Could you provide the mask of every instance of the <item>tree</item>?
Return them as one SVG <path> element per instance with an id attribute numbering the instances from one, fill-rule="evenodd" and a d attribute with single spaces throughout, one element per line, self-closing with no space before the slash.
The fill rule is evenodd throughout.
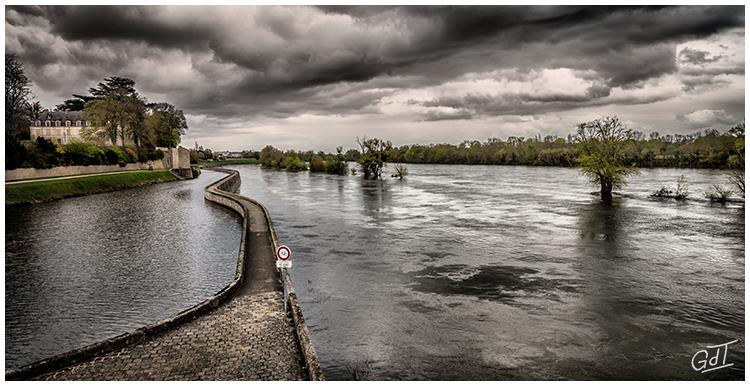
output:
<path id="1" fill-rule="evenodd" d="M 15 138 L 26 137 L 23 132 L 28 130 L 29 120 L 29 114 L 31 105 L 29 101 L 31 94 L 30 87 L 31 81 L 26 77 L 22 63 L 16 54 L 6 54 L 5 59 L 5 111 L 6 133 Z"/>
<path id="2" fill-rule="evenodd" d="M 743 122 L 729 129 L 729 133 L 737 137 L 735 143 L 736 154 L 730 156 L 728 160 L 729 166 L 733 169 L 730 175 L 730 180 L 744 196 L 745 190 L 745 177 L 744 173 L 745 165 L 744 155 L 745 147 L 744 143 L 745 141 L 745 124 Z"/>
<path id="3" fill-rule="evenodd" d="M 387 161 L 387 153 L 392 147 L 391 141 L 384 141 L 377 138 L 370 138 L 364 137 L 360 140 L 358 136 L 356 140 L 361 150 L 360 157 L 358 161 L 361 167 L 365 179 L 378 179 L 381 177 L 382 169 L 384 162 Z"/>
<path id="4" fill-rule="evenodd" d="M 127 139 L 132 139 L 138 147 L 149 139 L 145 129 L 144 121 L 145 117 L 146 101 L 138 95 L 133 86 L 135 82 L 126 78 L 113 77 L 105 79 L 105 83 L 99 83 L 98 87 L 89 90 L 93 96 L 84 105 L 83 114 L 86 119 L 93 122 L 95 126 L 105 127 L 105 131 L 108 138 L 113 144 L 117 143 L 118 137 L 124 145 Z"/>
<path id="5" fill-rule="evenodd" d="M 582 154 L 579 158 L 579 163 L 583 174 L 588 177 L 593 184 L 600 186 L 600 192 L 603 199 L 611 198 L 612 190 L 624 186 L 626 177 L 638 172 L 634 165 L 626 165 L 624 161 L 625 157 L 623 149 L 627 141 L 633 138 L 633 132 L 627 128 L 617 116 L 610 116 L 578 124 L 577 141 Z"/>
<path id="6" fill-rule="evenodd" d="M 55 110 L 58 111 L 82 111 L 84 108 L 87 101 L 83 99 L 79 98 L 71 98 L 64 101 L 63 103 L 56 105 Z"/>
<path id="7" fill-rule="evenodd" d="M 146 106 L 151 110 L 151 114 L 146 118 L 145 125 L 148 132 L 156 146 L 169 147 L 176 147 L 180 142 L 181 135 L 184 134 L 188 127 L 183 111 L 176 109 L 173 105 L 163 102 L 161 103 L 153 103 Z"/>

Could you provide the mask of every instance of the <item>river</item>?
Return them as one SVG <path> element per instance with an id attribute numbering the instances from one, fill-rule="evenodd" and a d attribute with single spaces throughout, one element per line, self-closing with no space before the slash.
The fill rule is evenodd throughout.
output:
<path id="1" fill-rule="evenodd" d="M 727 360 L 733 367 L 701 375 L 691 368 L 691 358 L 699 349 L 744 337 L 744 203 L 713 204 L 702 198 L 712 184 L 726 182 L 727 172 L 708 170 L 643 169 L 624 190 L 626 197 L 615 197 L 611 205 L 602 204 L 576 169 L 538 167 L 410 165 L 407 180 L 363 181 L 362 177 L 274 171 L 251 165 L 235 166 L 242 174 L 242 193 L 268 206 L 281 241 L 293 250 L 293 279 L 324 370 L 329 379 L 676 379 L 744 379 L 744 340 L 730 346 Z M 691 200 L 684 202 L 651 199 L 648 195 L 664 184 L 674 185 L 682 173 L 688 178 Z"/>
<path id="2" fill-rule="evenodd" d="M 205 171 L 196 180 L 158 184 L 122 191 L 60 200 L 41 204 L 5 206 L 5 340 L 6 368 L 16 367 L 127 332 L 177 313 L 202 301 L 228 284 L 234 277 L 240 242 L 241 224 L 237 214 L 203 200 L 203 188 L 226 174 Z"/>

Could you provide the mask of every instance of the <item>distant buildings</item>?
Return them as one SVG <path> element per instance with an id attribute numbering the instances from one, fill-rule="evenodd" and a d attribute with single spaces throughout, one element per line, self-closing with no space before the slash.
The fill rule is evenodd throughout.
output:
<path id="1" fill-rule="evenodd" d="M 243 158 L 243 152 L 237 151 L 223 151 L 221 152 L 217 152 L 216 155 L 217 153 L 219 159 L 236 159 Z"/>
<path id="2" fill-rule="evenodd" d="M 87 126 L 91 126 L 90 122 L 83 119 L 81 111 L 44 111 L 37 116 L 36 120 L 32 121 L 30 127 L 30 137 L 33 141 L 38 137 L 49 139 L 58 144 L 63 145 L 67 144 L 75 140 L 81 140 L 81 129 Z"/>

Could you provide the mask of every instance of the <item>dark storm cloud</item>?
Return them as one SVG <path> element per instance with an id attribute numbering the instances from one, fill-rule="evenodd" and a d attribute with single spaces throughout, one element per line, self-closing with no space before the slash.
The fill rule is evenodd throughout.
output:
<path id="1" fill-rule="evenodd" d="M 164 47 L 203 48 L 200 46 L 212 38 L 213 29 L 194 24 L 171 24 L 152 18 L 154 11 L 152 6 L 112 6 L 88 5 L 71 7 L 65 6 L 39 7 L 10 7 L 20 12 L 32 15 L 45 17 L 51 24 L 54 32 L 67 40 L 108 40 L 141 41 Z"/>
<path id="2" fill-rule="evenodd" d="M 465 74 L 511 69 L 521 73 L 536 69 L 564 67 L 588 73 L 596 82 L 581 95 L 524 93 L 504 98 L 482 95 L 462 95 L 432 98 L 423 107 L 451 107 L 455 112 L 425 112 L 424 120 L 467 119 L 481 115 L 540 113 L 613 103 L 632 104 L 659 100 L 662 96 L 629 97 L 611 102 L 612 88 L 639 89 L 649 80 L 677 72 L 676 45 L 687 40 L 701 38 L 744 25 L 744 7 L 738 6 L 639 7 L 517 6 L 337 6 L 305 7 L 16 6 L 6 7 L 6 46 L 19 51 L 35 76 L 35 83 L 57 95 L 79 92 L 112 74 L 134 77 L 147 92 L 166 95 L 194 113 L 216 116 L 259 115 L 282 118 L 309 112 L 337 114 L 368 111 L 393 90 L 444 84 Z M 708 53 L 685 49 L 678 58 L 689 63 L 708 63 L 717 59 Z M 711 81 L 710 73 L 703 72 L 687 88 Z M 66 74 L 82 86 L 63 91 Z M 184 71 L 160 68 L 183 63 Z"/>

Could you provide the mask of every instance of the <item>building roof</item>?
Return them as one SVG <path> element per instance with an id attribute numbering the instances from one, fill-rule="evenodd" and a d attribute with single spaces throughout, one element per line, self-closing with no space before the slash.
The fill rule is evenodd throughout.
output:
<path id="1" fill-rule="evenodd" d="M 84 120 L 83 116 L 81 111 L 46 111 L 39 114 L 35 120 L 46 121 L 64 121 L 68 120 L 71 121 L 75 121 Z"/>

